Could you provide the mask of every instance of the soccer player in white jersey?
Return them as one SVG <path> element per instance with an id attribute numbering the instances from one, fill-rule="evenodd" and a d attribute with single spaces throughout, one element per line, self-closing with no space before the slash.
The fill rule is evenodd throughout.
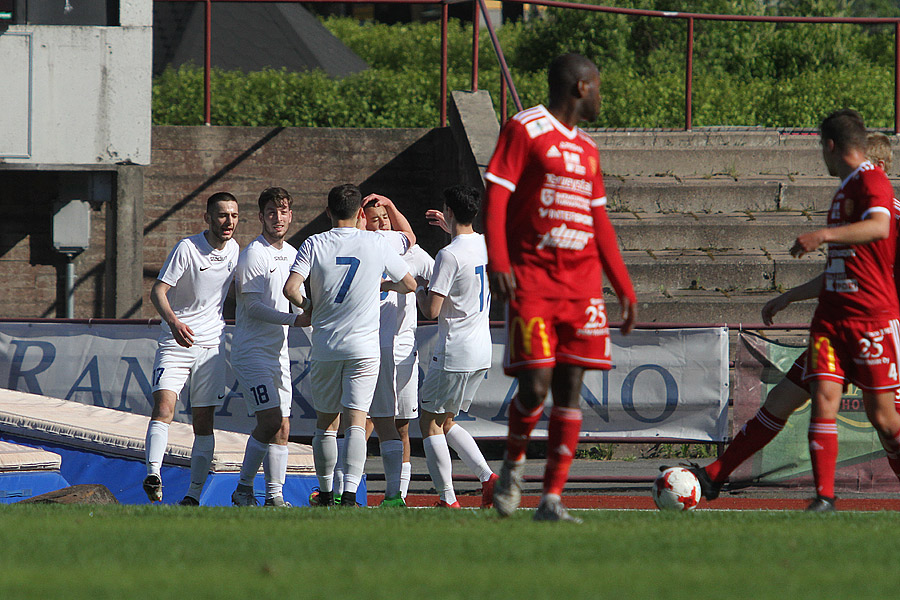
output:
<path id="1" fill-rule="evenodd" d="M 379 369 L 379 293 L 383 289 L 407 293 L 415 289 L 415 282 L 403 260 L 381 235 L 356 228 L 363 211 L 360 205 L 361 195 L 356 185 L 344 184 L 329 191 L 327 212 L 334 226 L 330 231 L 312 236 L 301 245 L 284 288 L 284 295 L 295 304 L 311 312 L 312 338 L 310 381 L 317 420 L 313 444 L 314 459 L 320 488 L 317 503 L 324 506 L 333 503 L 333 475 L 337 454 L 336 435 L 340 413 L 347 422 L 343 489 L 340 505 L 354 506 L 366 458 L 365 421 L 371 406 Z M 301 292 L 302 284 L 309 278 L 311 309 Z M 391 282 L 381 283 L 383 273 Z"/>
<path id="2" fill-rule="evenodd" d="M 486 271 L 487 252 L 483 236 L 474 231 L 472 224 L 480 206 L 480 193 L 471 186 L 458 185 L 444 190 L 444 218 L 449 227 L 452 238 L 450 244 L 438 252 L 427 289 L 417 288 L 417 297 L 423 314 L 429 318 L 438 318 L 438 335 L 433 355 L 421 391 L 420 425 L 429 473 L 440 496 L 437 506 L 459 508 L 453 488 L 447 432 L 456 429 L 452 419 L 460 412 L 468 409 L 480 384 L 491 365 L 492 348 L 489 327 L 490 295 Z M 488 468 L 488 481 L 491 488 L 495 479 Z"/>
<path id="3" fill-rule="evenodd" d="M 145 445 L 147 474 L 142 486 L 152 502 L 162 502 L 161 466 L 167 446 L 169 425 L 173 419 L 178 395 L 190 377 L 190 400 L 194 438 L 191 456 L 191 484 L 180 505 L 197 505 L 210 468 L 215 444 L 213 429 L 215 409 L 223 404 L 225 395 L 225 356 L 221 346 L 224 323 L 222 308 L 233 278 L 239 247 L 233 236 L 238 220 L 238 205 L 234 196 L 225 191 L 209 196 L 204 217 L 209 228 L 202 233 L 180 240 L 170 253 L 151 290 L 150 299 L 162 319 L 162 329 L 154 362 L 152 378 L 153 408 Z"/>
<path id="4" fill-rule="evenodd" d="M 399 296 L 405 296 L 392 291 L 382 291 L 380 295 L 379 314 L 380 368 L 369 417 L 378 436 L 385 475 L 385 496 L 381 506 L 392 507 L 406 506 L 401 493 L 404 456 L 408 457 L 408 438 L 405 444 L 396 424 L 397 404 L 397 389 L 394 351 L 399 319 Z M 372 194 L 362 199 L 363 217 L 358 224 L 364 229 L 377 232 L 387 240 L 399 255 L 404 255 L 416 240 L 408 221 L 388 197 Z"/>
<path id="5" fill-rule="evenodd" d="M 265 506 L 290 506 L 284 501 L 283 494 L 288 458 L 289 417 L 291 412 L 292 394 L 287 338 L 288 326 L 299 326 L 304 322 L 301 316 L 290 312 L 290 305 L 281 292 L 297 250 L 284 240 L 292 220 L 292 198 L 284 188 L 269 187 L 260 194 L 258 202 L 262 233 L 241 252 L 236 273 L 237 308 L 236 321 L 231 350 L 231 365 L 247 404 L 249 414 L 255 414 L 257 423 L 247 443 L 238 485 L 232 496 L 234 505 L 248 506 L 257 504 L 253 489 L 253 480 L 262 464 L 266 481 Z"/>

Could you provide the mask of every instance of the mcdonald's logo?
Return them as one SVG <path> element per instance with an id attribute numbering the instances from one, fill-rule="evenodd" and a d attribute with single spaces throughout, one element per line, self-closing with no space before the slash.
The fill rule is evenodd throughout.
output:
<path id="1" fill-rule="evenodd" d="M 825 361 L 825 368 L 832 373 L 836 370 L 834 350 L 830 343 L 830 341 L 827 337 L 821 336 L 814 339 L 812 346 L 813 350 L 811 360 L 813 370 L 818 370 L 820 361 Z"/>
<path id="2" fill-rule="evenodd" d="M 540 338 L 543 352 L 543 357 L 550 357 L 551 353 L 549 340 L 544 319 L 541 317 L 534 317 L 529 320 L 527 325 L 522 317 L 516 316 L 511 320 L 509 331 L 509 341 L 510 355 L 515 355 L 517 332 L 522 336 L 522 345 L 525 355 L 532 356 L 533 335 L 536 326 Z"/>

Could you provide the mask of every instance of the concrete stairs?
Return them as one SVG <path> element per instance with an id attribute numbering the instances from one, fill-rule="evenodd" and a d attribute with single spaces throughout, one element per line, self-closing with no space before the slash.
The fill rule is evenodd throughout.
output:
<path id="1" fill-rule="evenodd" d="M 838 182 L 825 171 L 816 135 L 789 135 L 765 129 L 728 129 L 687 132 L 643 131 L 590 131 L 600 150 L 607 188 L 608 206 L 639 300 L 639 321 L 648 323 L 753 325 L 761 323 L 760 310 L 768 299 L 821 273 L 825 256 L 821 251 L 797 260 L 788 251 L 797 235 L 825 225 L 825 213 Z M 779 324 L 808 324 L 816 301 L 795 304 L 778 315 Z M 611 294 L 609 312 L 614 323 L 621 316 Z"/>

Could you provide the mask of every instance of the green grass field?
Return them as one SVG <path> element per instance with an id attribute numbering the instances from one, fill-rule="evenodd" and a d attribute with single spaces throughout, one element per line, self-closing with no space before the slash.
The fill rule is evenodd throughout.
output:
<path id="1" fill-rule="evenodd" d="M 0 505 L 0 595 L 1 599 L 198 598 L 490 598 L 574 600 L 584 598 L 651 598 L 704 600 L 710 598 L 831 598 L 892 597 L 896 590 L 897 574 L 895 551 L 898 520 L 896 513 L 708 512 L 685 513 L 578 511 L 585 524 L 533 523 L 527 510 L 500 521 L 492 511 L 417 509 L 260 509 L 109 506 Z"/>

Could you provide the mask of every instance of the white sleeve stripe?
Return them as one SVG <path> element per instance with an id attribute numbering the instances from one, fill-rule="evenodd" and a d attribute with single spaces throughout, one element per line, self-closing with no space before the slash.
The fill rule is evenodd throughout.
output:
<path id="1" fill-rule="evenodd" d="M 608 197 L 604 196 L 603 197 L 594 199 L 590 202 L 590 206 L 593 207 L 602 206 L 606 206 L 607 202 L 607 198 Z"/>
<path id="2" fill-rule="evenodd" d="M 860 220 L 864 220 L 869 217 L 873 213 L 882 213 L 890 215 L 890 210 L 885 207 L 878 206 L 867 209 L 861 216 Z"/>
<path id="3" fill-rule="evenodd" d="M 511 192 L 515 192 L 516 188 L 516 185 L 509 181 L 499 177 L 491 173 L 485 173 L 485 179 L 503 187 L 507 189 Z"/>

